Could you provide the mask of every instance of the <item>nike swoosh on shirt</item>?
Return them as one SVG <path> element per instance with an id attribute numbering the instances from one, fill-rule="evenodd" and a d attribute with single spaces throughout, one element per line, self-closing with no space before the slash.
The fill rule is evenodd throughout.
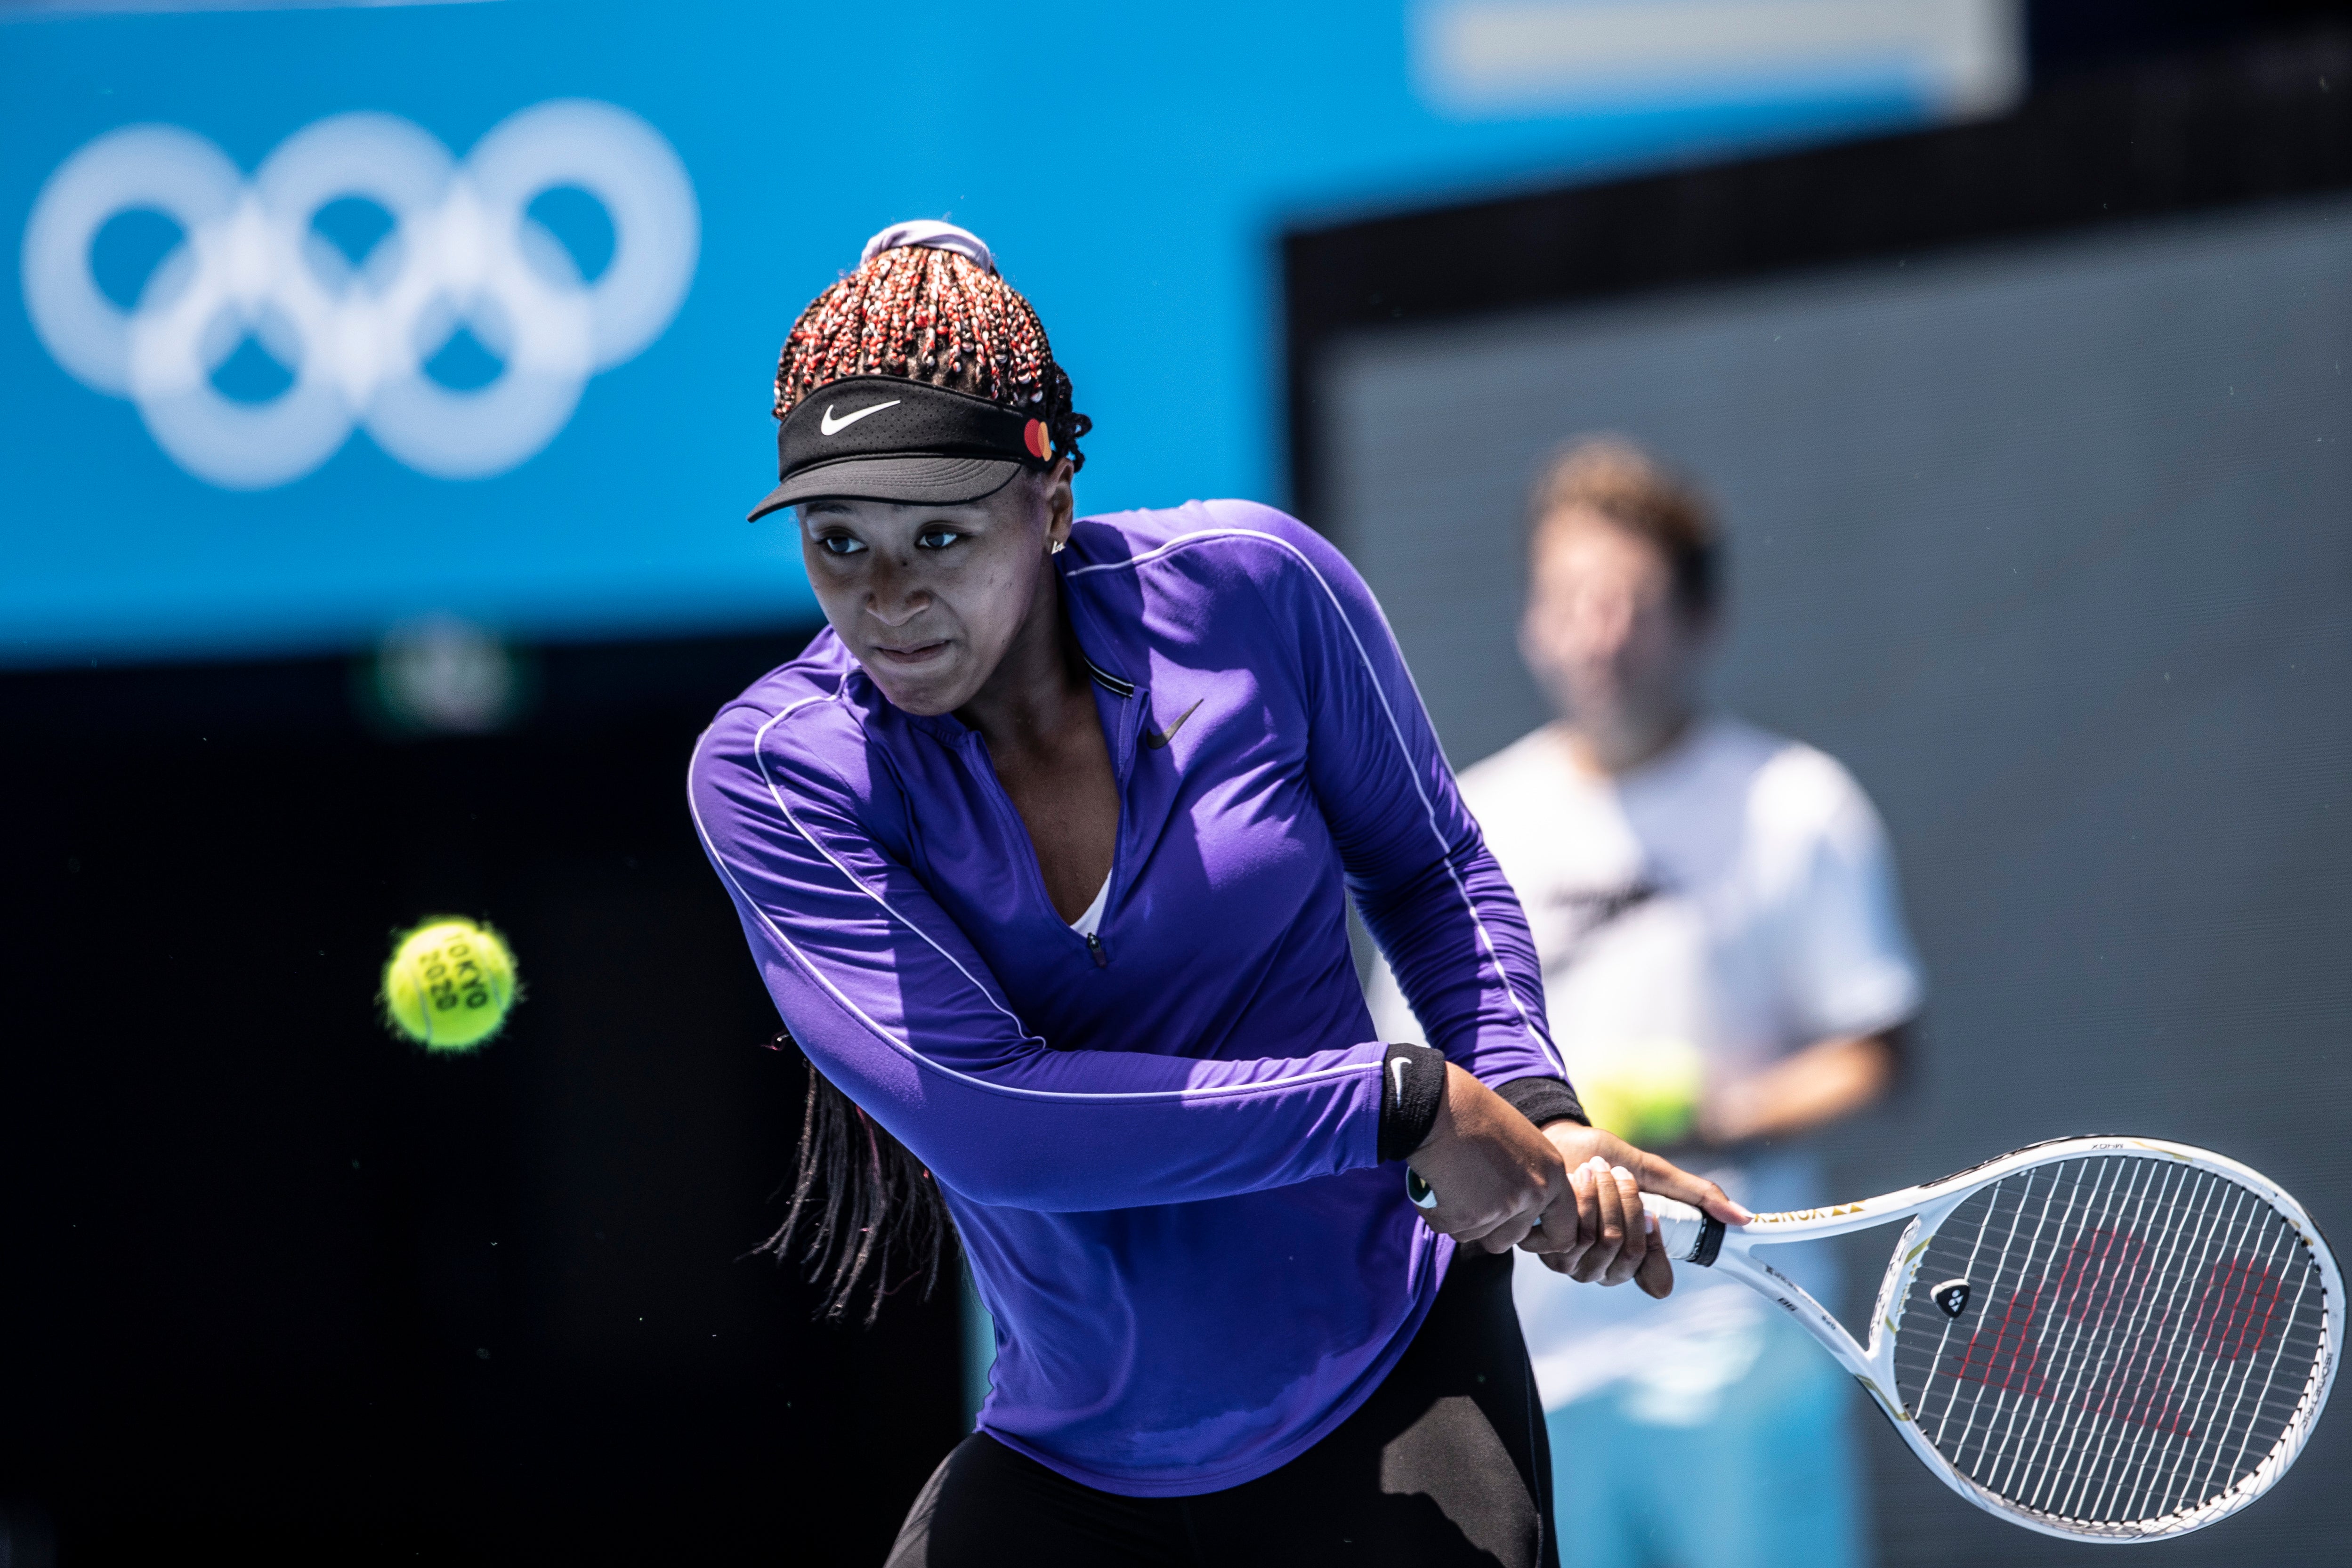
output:
<path id="1" fill-rule="evenodd" d="M 835 418 L 832 405 L 828 405 L 820 422 L 821 434 L 831 437 L 869 415 L 898 405 L 903 400 L 891 400 L 856 410 L 845 416 Z"/>
<path id="2" fill-rule="evenodd" d="M 1171 724 L 1163 731 L 1147 731 L 1144 737 L 1145 745 L 1153 749 L 1162 749 L 1169 745 L 1177 732 L 1205 699 L 1197 700 L 1190 707 Z"/>

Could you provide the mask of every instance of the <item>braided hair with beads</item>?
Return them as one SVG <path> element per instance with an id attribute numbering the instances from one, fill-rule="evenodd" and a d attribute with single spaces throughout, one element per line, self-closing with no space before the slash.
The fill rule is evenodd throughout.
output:
<path id="1" fill-rule="evenodd" d="M 1045 424 L 1055 456 L 1067 458 L 1076 472 L 1086 460 L 1076 443 L 1092 428 L 1092 420 L 1073 409 L 1071 379 L 1054 359 L 1045 327 L 1031 304 L 995 270 L 951 249 L 909 245 L 880 250 L 817 297 L 797 319 L 779 355 L 772 413 L 780 419 L 813 391 L 845 377 L 874 374 L 902 377 L 982 397 L 1029 414 Z"/>

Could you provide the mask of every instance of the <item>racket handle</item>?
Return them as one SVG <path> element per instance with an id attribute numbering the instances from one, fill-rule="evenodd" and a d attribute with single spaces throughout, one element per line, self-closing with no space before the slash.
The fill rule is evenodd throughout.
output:
<path id="1" fill-rule="evenodd" d="M 1658 1219 L 1661 1240 L 1671 1260 L 1711 1268 L 1718 1253 L 1725 1229 L 1723 1223 L 1678 1200 L 1645 1193 L 1642 1199 L 1645 1210 Z M 1425 1211 L 1433 1208 L 1438 1201 L 1433 1188 L 1417 1172 L 1407 1168 L 1407 1194 L 1415 1206 Z"/>
<path id="2" fill-rule="evenodd" d="M 1644 1209 L 1657 1219 L 1662 1241 L 1671 1260 L 1711 1268 L 1718 1253 L 1725 1228 L 1722 1222 L 1678 1200 L 1645 1193 L 1642 1199 Z"/>

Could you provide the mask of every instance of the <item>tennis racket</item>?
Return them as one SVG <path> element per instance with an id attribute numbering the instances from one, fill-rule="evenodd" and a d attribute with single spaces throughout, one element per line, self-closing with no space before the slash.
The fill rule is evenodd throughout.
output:
<path id="1" fill-rule="evenodd" d="M 2252 1169 L 2201 1149 L 2150 1139 L 2079 1136 L 2033 1145 L 1930 1184 L 1832 1207 L 1762 1215 L 1731 1226 L 1673 1199 L 1644 1195 L 1670 1258 L 1730 1275 L 1780 1304 L 1864 1387 L 1917 1457 L 1959 1494 L 1990 1513 L 2048 1535 L 2117 1544 L 2167 1539 L 2208 1526 L 2242 1509 L 2279 1481 L 2308 1440 L 2331 1388 L 2347 1321 L 2340 1272 L 2318 1231 L 2294 1199 Z M 1772 1248 L 1906 1221 L 1879 1289 L 1866 1345 L 1768 1259 Z"/>

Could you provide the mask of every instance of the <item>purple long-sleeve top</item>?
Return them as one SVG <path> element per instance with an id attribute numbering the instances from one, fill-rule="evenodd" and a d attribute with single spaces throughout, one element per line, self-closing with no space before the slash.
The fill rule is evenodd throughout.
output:
<path id="1" fill-rule="evenodd" d="M 1399 1358 L 1432 1301 L 1453 1245 L 1423 1226 L 1379 1148 L 1383 1053 L 1359 989 L 1345 923 L 1350 891 L 1436 1047 L 1490 1084 L 1561 1074 L 1542 1019 L 1540 970 L 1521 910 L 1465 809 L 1388 626 L 1360 577 L 1321 537 L 1270 508 L 1219 500 L 1079 521 L 1056 562 L 1068 620 L 1088 663 L 1119 790 L 1118 837 L 1096 943 L 1059 917 L 981 735 L 951 716 L 916 717 L 893 707 L 831 631 L 724 708 L 697 746 L 688 778 L 692 813 L 787 1028 L 820 1070 L 924 1162 L 946 1195 L 999 1349 L 979 1428 L 1070 1478 L 1118 1494 L 1182 1496 L 1242 1484 L 1295 1458 L 1359 1406 Z"/>

